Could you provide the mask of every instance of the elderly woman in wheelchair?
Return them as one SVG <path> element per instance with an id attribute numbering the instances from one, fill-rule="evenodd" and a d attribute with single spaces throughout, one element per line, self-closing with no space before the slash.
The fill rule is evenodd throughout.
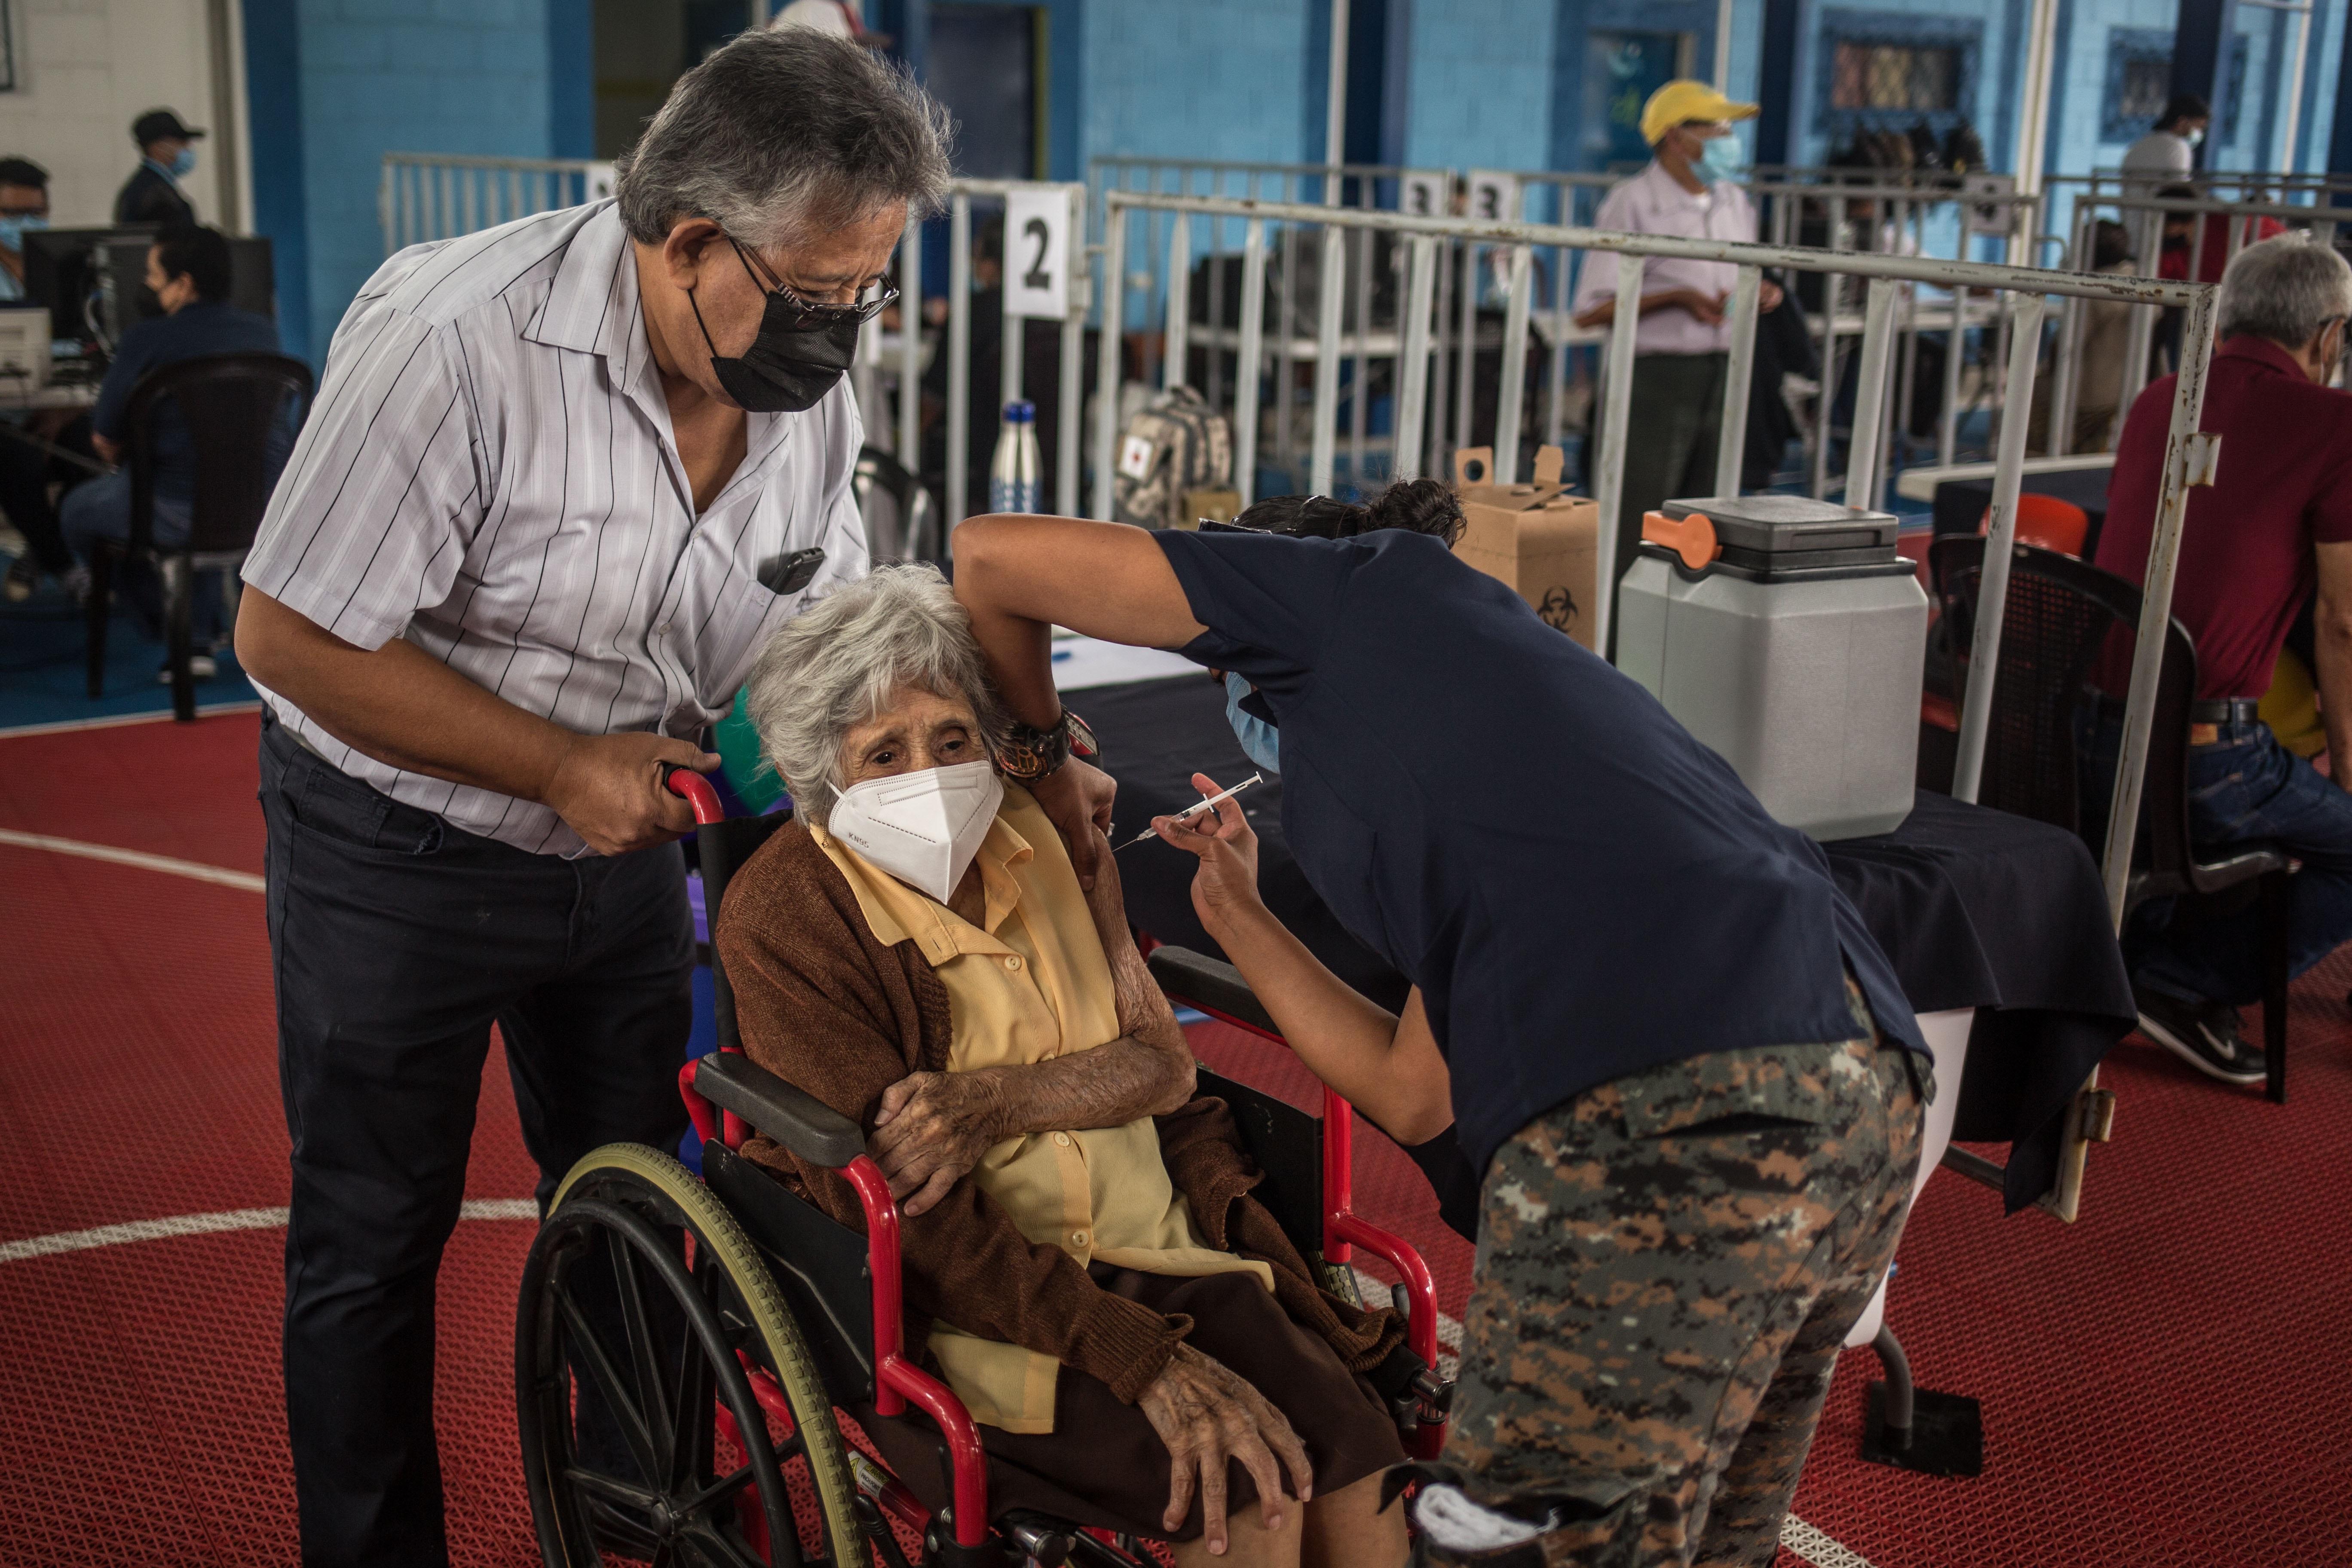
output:
<path id="1" fill-rule="evenodd" d="M 1113 858 L 1084 892 L 1063 839 L 1028 794 L 996 773 L 989 742 L 1002 723 L 965 614 L 929 567 L 885 567 L 790 623 L 764 652 L 748 687 L 750 711 L 796 812 L 730 876 L 714 942 L 744 1054 L 689 1068 L 693 1094 L 745 1112 L 751 1128 L 705 1146 L 707 1188 L 669 1177 L 638 1216 L 690 1231 L 685 1352 L 647 1379 L 593 1343 L 616 1312 L 601 1270 L 563 1268 L 602 1246 L 622 1262 L 617 1318 L 634 1332 L 671 1310 L 645 1306 L 642 1273 L 680 1278 L 608 1216 L 598 1237 L 552 1236 L 575 1209 L 624 1210 L 644 1171 L 598 1185 L 594 1154 L 566 1182 L 526 1273 L 521 1373 L 527 1468 L 551 1563 L 596 1561 L 548 1542 L 592 1521 L 607 1547 L 700 1538 L 711 1561 L 745 1561 L 719 1513 L 681 1523 L 729 1483 L 689 1402 L 717 1403 L 720 1440 L 747 1458 L 764 1437 L 784 1466 L 804 1465 L 823 1514 L 840 1487 L 828 1404 L 853 1414 L 896 1480 L 956 1536 L 937 1560 L 961 1563 L 991 1519 L 1169 1541 L 1177 1561 L 1375 1565 L 1405 1560 L 1403 1510 L 1381 1508 L 1381 1472 L 1402 1460 L 1394 1386 L 1422 1372 L 1400 1316 L 1339 1296 L 1250 1190 L 1259 1183 L 1223 1101 L 1196 1097 L 1190 1048 L 1126 925 Z M 903 1270 L 905 1355 L 877 1276 L 868 1362 L 812 1375 L 792 1317 L 851 1318 L 821 1286 L 824 1217 L 867 1234 L 873 1270 Z M 573 1439 L 558 1393 L 567 1365 L 579 1381 L 578 1444 L 590 1450 L 592 1395 L 611 1400 L 634 1460 L 606 1477 L 562 1452 Z M 734 1479 L 745 1538 L 792 1531 L 757 1474 Z M 762 1313 L 755 1274 L 772 1276 L 793 1311 Z M 710 1355 L 698 1300 L 737 1353 Z M 818 1544 L 826 1561 L 864 1560 L 866 1542 Z M 986 1521 L 961 1517 L 974 1504 L 983 1455 Z M 773 1239 L 780 1226 L 811 1237 L 805 1253 Z M 856 1511 L 866 1537 L 885 1535 L 869 1503 Z M 657 1479 L 707 1475 L 700 1491 Z"/>

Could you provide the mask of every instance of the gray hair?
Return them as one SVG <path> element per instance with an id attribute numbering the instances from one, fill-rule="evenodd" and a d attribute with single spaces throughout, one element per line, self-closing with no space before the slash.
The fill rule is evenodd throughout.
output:
<path id="1" fill-rule="evenodd" d="M 2352 267 L 2330 247 L 2315 243 L 2307 233 L 2294 231 L 2247 246 L 2231 261 L 2221 279 L 2217 324 L 2222 339 L 2246 333 L 2263 337 L 2291 350 L 2304 349 L 2332 320 L 2352 316 Z"/>
<path id="2" fill-rule="evenodd" d="M 928 216 L 940 205 L 950 174 L 946 148 L 954 130 L 950 114 L 904 70 L 857 44 L 798 27 L 741 34 L 680 78 L 635 146 L 616 163 L 616 202 L 626 229 L 636 241 L 659 245 L 679 217 L 709 217 L 732 237 L 760 248 L 788 242 L 808 233 L 863 221 L 891 204 L 905 203 L 913 216 Z"/>
<path id="3" fill-rule="evenodd" d="M 781 777 L 802 823 L 823 826 L 845 779 L 841 749 L 849 731 L 877 717 L 896 690 L 908 685 L 971 704 L 990 754 L 996 753 L 1006 726 L 967 614 L 934 565 L 908 563 L 877 567 L 869 576 L 841 587 L 782 627 L 763 648 L 746 684 L 746 711 L 760 738 L 763 756 Z"/>

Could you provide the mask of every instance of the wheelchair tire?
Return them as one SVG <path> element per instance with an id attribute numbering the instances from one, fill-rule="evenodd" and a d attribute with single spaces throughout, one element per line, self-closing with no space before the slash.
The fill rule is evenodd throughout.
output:
<path id="1" fill-rule="evenodd" d="M 870 1563 L 856 1506 L 857 1493 L 829 1398 L 794 1319 L 757 1251 L 719 1201 L 678 1160 L 644 1145 L 619 1143 L 591 1152 L 567 1174 L 525 1262 L 519 1302 L 516 1356 L 519 1432 L 533 1519 L 546 1568 L 599 1568 L 604 1554 L 716 1568 Z M 581 1457 L 574 1383 L 583 1397 L 594 1384 L 620 1453 Z M 752 1387 L 752 1372 L 770 1373 L 789 1412 L 791 1431 L 778 1437 Z M 721 1424 L 730 1425 L 742 1462 L 724 1477 L 716 1470 Z M 797 1520 L 786 1469 L 800 1461 L 803 1506 L 814 1517 Z M 609 1301 L 582 1265 L 610 1272 Z"/>

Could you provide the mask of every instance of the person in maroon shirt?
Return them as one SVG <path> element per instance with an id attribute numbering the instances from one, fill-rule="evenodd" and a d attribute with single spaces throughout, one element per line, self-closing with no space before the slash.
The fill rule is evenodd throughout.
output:
<path id="1" fill-rule="evenodd" d="M 2291 969 L 2299 974 L 2352 936 L 2352 394 L 2330 388 L 2352 314 L 2352 265 L 2299 232 L 2249 246 L 2231 263 L 2221 283 L 2218 350 L 2211 363 L 2200 427 L 2221 437 L 2215 484 L 2190 489 L 2172 609 L 2196 642 L 2199 678 L 2189 761 L 2190 836 L 2200 850 L 2246 839 L 2275 842 L 2304 863 L 2294 882 Z M 2236 1008 L 2260 996 L 2260 914 L 2255 910 L 2174 929 L 2168 900 L 2150 900 L 2124 938 L 2145 1032 L 2210 1076 L 2242 1085 L 2264 1079 L 2263 1053 L 2240 1036 Z M 2119 442 L 2095 564 L 2137 584 L 2142 578 L 2152 539 L 2176 378 L 2153 383 L 2134 404 Z M 2334 779 L 2284 750 L 2255 714 L 2291 625 L 2315 593 L 2317 676 Z M 2103 819 L 2115 766 L 2120 716 L 2106 703 L 2088 752 L 2085 796 Z"/>

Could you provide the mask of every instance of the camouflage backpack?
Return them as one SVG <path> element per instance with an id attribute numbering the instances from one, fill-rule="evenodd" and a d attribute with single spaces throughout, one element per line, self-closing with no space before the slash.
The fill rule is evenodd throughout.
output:
<path id="1" fill-rule="evenodd" d="M 1155 398 L 1131 418 L 1120 437 L 1115 465 L 1114 503 L 1117 521 L 1155 529 L 1192 527 L 1194 519 L 1181 515 L 1185 494 L 1197 489 L 1223 488 L 1231 483 L 1233 458 L 1230 424 L 1190 387 L 1178 386 Z"/>

